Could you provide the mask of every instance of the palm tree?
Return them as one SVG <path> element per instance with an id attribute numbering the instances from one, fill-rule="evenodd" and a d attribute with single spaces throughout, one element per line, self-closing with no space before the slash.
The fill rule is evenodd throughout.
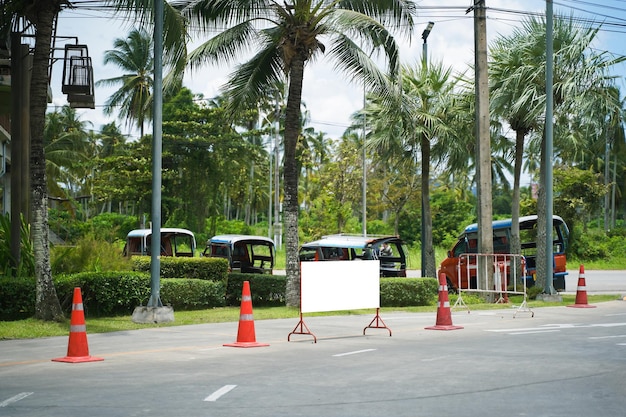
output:
<path id="1" fill-rule="evenodd" d="M 100 132 L 100 139 L 102 147 L 99 157 L 104 158 L 111 156 L 123 154 L 127 151 L 126 146 L 127 136 L 125 136 L 114 122 L 102 126 Z"/>
<path id="2" fill-rule="evenodd" d="M 0 38 L 6 40 L 16 20 L 23 20 L 35 30 L 30 92 L 30 123 L 31 145 L 30 150 L 32 227 L 31 232 L 35 261 L 36 288 L 35 317 L 45 320 L 61 320 L 63 316 L 52 279 L 50 266 L 46 176 L 46 161 L 44 147 L 44 130 L 49 84 L 49 67 L 51 59 L 53 28 L 55 20 L 62 8 L 75 6 L 70 0 L 31 1 L 27 0 L 4 0 L 0 9 Z M 184 43 L 186 32 L 185 28 L 174 9 L 164 0 L 165 12 L 165 47 L 175 53 L 165 55 L 171 57 L 169 63 L 178 63 L 177 69 L 180 70 L 180 56 L 186 54 Z M 116 5 L 119 9 L 142 19 L 149 17 L 154 3 L 153 0 L 106 0 L 111 4 Z"/>
<path id="3" fill-rule="evenodd" d="M 529 100 L 539 92 L 529 86 L 537 86 L 533 79 L 538 75 L 534 63 L 525 61 L 527 53 L 526 49 L 529 45 L 525 43 L 525 48 L 520 48 L 519 42 L 520 34 L 519 29 L 515 29 L 512 36 L 499 38 L 491 48 L 490 52 L 491 60 L 489 64 L 490 79 L 490 106 L 493 112 L 507 122 L 515 133 L 514 170 L 513 177 L 514 181 L 511 214 L 512 221 L 511 232 L 511 252 L 515 254 L 521 254 L 521 244 L 519 230 L 521 176 L 524 148 L 524 142 L 527 134 L 536 129 L 539 123 L 539 117 L 543 112 L 539 100 L 529 103 Z"/>
<path id="4" fill-rule="evenodd" d="M 527 134 L 538 131 L 542 149 L 545 138 L 542 132 L 545 103 L 545 65 L 546 23 L 544 19 L 530 18 L 523 22 L 523 26 L 507 38 L 498 41 L 492 49 L 493 59 L 491 64 L 494 112 L 509 123 L 516 132 L 515 172 L 514 197 L 512 211 L 519 214 L 519 178 L 521 171 L 524 139 Z M 578 137 L 569 133 L 575 130 L 573 121 L 588 116 L 592 107 L 607 109 L 599 119 L 603 121 L 607 114 L 619 108 L 619 101 L 607 93 L 614 83 L 613 78 L 606 73 L 610 67 L 624 60 L 624 58 L 613 58 L 604 52 L 598 52 L 591 48 L 599 29 L 591 24 L 582 26 L 572 18 L 555 17 L 554 22 L 554 113 L 559 129 L 555 130 L 555 149 L 570 149 L 581 146 L 573 141 Z M 538 260 L 546 254 L 544 227 L 539 227 L 538 250 Z M 540 203 L 545 196 L 545 184 L 541 184 L 539 195 L 538 216 L 545 217 L 545 204 Z M 537 285 L 545 285 L 545 262 L 538 263 Z M 552 159 L 553 155 L 545 156 L 542 150 L 540 171 L 545 167 L 546 158 Z M 539 226 L 545 226 L 545 220 L 539 220 Z M 515 230 L 517 237 L 519 245 L 519 231 Z M 560 136 L 559 131 L 568 132 Z"/>
<path id="5" fill-rule="evenodd" d="M 48 212 L 46 174 L 46 162 L 43 137 L 47 102 L 48 80 L 48 67 L 50 60 L 53 22 L 62 7 L 66 2 L 62 0 L 53 0 L 42 2 L 33 2 L 16 0 L 6 4 L 14 7 L 12 16 L 3 16 L 11 21 L 17 17 L 24 17 L 36 27 L 35 36 L 35 43 L 31 76 L 30 99 L 30 131 L 31 135 L 30 158 L 31 188 L 31 235 L 33 242 L 36 284 L 35 317 L 45 320 L 61 320 L 63 315 L 52 279 L 49 252 Z"/>
<path id="6" fill-rule="evenodd" d="M 368 120 L 374 120 L 369 145 L 392 158 L 405 159 L 406 169 L 417 170 L 418 155 L 421 156 L 421 184 L 424 227 L 423 246 L 426 276 L 436 277 L 435 255 L 432 237 L 432 217 L 430 205 L 430 182 L 431 146 L 440 141 L 445 142 L 447 138 L 455 136 L 455 132 L 449 128 L 450 118 L 454 113 L 451 108 L 457 79 L 453 77 L 451 68 L 446 68 L 440 63 L 430 63 L 425 66 L 421 63 L 413 67 L 406 66 L 402 68 L 402 94 L 395 99 L 396 106 L 376 105 L 375 113 L 368 112 Z M 376 97 L 375 102 L 380 102 Z"/>
<path id="7" fill-rule="evenodd" d="M 153 54 L 154 47 L 152 37 L 143 29 L 139 30 L 135 29 L 131 31 L 126 39 L 114 39 L 114 49 L 105 51 L 104 58 L 104 64 L 115 64 L 125 73 L 121 76 L 97 81 L 97 85 L 108 86 L 119 86 L 118 90 L 113 93 L 106 102 L 103 110 L 106 115 L 117 114 L 119 119 L 127 121 L 128 126 L 135 124 L 140 130 L 140 136 L 143 136 L 145 120 L 152 120 L 152 91 L 154 63 Z"/>
<path id="8" fill-rule="evenodd" d="M 406 31 L 412 31 L 415 6 L 412 1 L 398 2 L 384 0 L 376 2 L 365 0 L 338 2 L 299 0 L 281 3 L 265 0 L 246 0 L 234 2 L 229 0 L 181 0 L 176 2 L 186 16 L 205 33 L 212 33 L 217 29 L 221 31 L 190 54 L 189 59 L 192 69 L 206 63 L 233 63 L 252 48 L 257 52 L 252 58 L 236 67 L 225 89 L 229 97 L 229 108 L 233 111 L 259 101 L 268 86 L 274 85 L 284 77 L 288 79 L 288 86 L 284 138 L 284 214 L 286 229 L 287 304 L 291 306 L 300 305 L 300 295 L 298 244 L 298 168 L 296 158 L 296 149 L 301 130 L 301 109 L 304 66 L 322 53 L 334 59 L 337 67 L 350 77 L 362 79 L 366 85 L 380 87 L 384 78 L 367 54 L 353 40 L 352 36 L 368 49 L 383 50 L 389 62 L 389 73 L 396 74 L 399 67 L 398 47 L 384 24 Z M 328 49 L 322 39 L 330 45 Z"/>
<path id="9" fill-rule="evenodd" d="M 46 163 L 46 171 L 48 194 L 65 199 L 73 199 L 78 191 L 84 191 L 82 187 L 89 176 L 85 171 L 85 163 L 97 156 L 89 151 L 88 137 L 89 139 L 88 127 L 91 123 L 79 119 L 75 109 L 68 106 L 63 106 L 60 111 L 55 111 L 46 115 L 46 124 L 44 132 Z M 68 207 L 73 210 L 71 203 Z"/>

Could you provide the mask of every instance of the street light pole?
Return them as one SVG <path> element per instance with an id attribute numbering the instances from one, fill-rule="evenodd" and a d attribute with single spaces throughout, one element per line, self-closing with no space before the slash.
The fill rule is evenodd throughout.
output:
<path id="1" fill-rule="evenodd" d="M 422 61 L 425 66 L 427 63 L 427 39 L 434 25 L 434 22 L 430 21 L 432 22 L 428 22 L 427 26 L 423 32 L 421 36 L 423 40 L 422 57 Z"/>
<path id="2" fill-rule="evenodd" d="M 424 238 L 425 234 L 425 218 L 424 213 L 425 205 L 423 195 L 423 191 L 422 189 L 421 210 L 421 275 L 419 276 L 424 277 L 426 274 L 426 258 L 424 249 L 426 243 Z M 426 29 L 422 33 L 423 44 L 422 53 L 422 62 L 424 71 L 427 71 L 427 39 L 435 23 L 431 21 L 432 22 L 428 22 Z M 422 165 L 424 162 L 422 159 Z"/>

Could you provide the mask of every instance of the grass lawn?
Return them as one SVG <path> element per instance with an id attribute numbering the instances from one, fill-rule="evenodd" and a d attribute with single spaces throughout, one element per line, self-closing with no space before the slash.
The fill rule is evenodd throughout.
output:
<path id="1" fill-rule="evenodd" d="M 238 321 L 240 311 L 239 307 L 225 307 L 206 310 L 186 311 L 174 311 L 175 321 L 171 323 L 149 324 L 137 324 L 132 322 L 130 315 L 110 317 L 86 317 L 87 333 L 102 333 L 150 328 Z M 69 335 L 69 318 L 60 323 L 54 322 L 45 322 L 31 318 L 23 320 L 0 322 L 0 340 L 37 338 Z M 254 307 L 254 320 L 262 320 L 288 318 L 298 319 L 299 315 L 299 309 L 286 307 L 274 307 L 268 308 Z M 522 297 L 511 297 L 510 304 L 488 304 L 480 303 L 473 297 L 464 297 L 464 301 L 468 304 L 471 310 L 483 310 L 508 309 L 519 306 L 522 301 Z M 529 307 L 534 308 L 553 306 L 564 306 L 574 304 L 576 295 L 563 295 L 561 303 L 537 301 L 529 301 Z M 381 308 L 381 312 L 436 312 L 436 305 L 413 307 L 387 307 Z M 370 314 L 372 310 L 359 310 L 308 314 L 312 316 L 319 315 L 339 315 Z M 615 300 L 616 295 L 589 295 L 588 300 L 589 304 Z M 455 296 L 451 294 L 450 305 L 454 305 Z"/>

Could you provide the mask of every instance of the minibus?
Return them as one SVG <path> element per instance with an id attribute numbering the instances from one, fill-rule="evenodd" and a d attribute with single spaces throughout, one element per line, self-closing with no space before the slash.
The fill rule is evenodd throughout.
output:
<path id="1" fill-rule="evenodd" d="M 455 244 L 441 264 L 438 274 L 445 274 L 449 288 L 454 291 L 461 289 L 477 289 L 476 267 L 468 267 L 467 262 L 476 264 L 476 257 L 468 256 L 462 256 L 468 254 L 476 254 L 478 245 L 478 224 L 474 223 L 466 227 Z M 525 262 L 526 274 L 523 278 L 528 286 L 533 286 L 536 279 L 537 231 L 537 215 L 519 217 L 521 253 Z M 569 229 L 561 217 L 553 215 L 553 286 L 558 291 L 565 290 L 566 260 L 566 252 L 569 234 Z M 493 231 L 493 244 L 494 254 L 511 254 L 510 244 L 511 238 L 511 219 L 493 221 L 492 225 Z"/>

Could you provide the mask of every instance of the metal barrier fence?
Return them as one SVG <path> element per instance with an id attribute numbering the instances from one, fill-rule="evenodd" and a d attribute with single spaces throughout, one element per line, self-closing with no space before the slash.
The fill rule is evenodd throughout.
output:
<path id="1" fill-rule="evenodd" d="M 465 307 L 470 312 L 469 308 L 463 299 L 463 292 L 490 293 L 494 294 L 498 297 L 495 303 L 508 303 L 508 295 L 523 295 L 523 302 L 515 312 L 514 317 L 519 312 L 529 312 L 534 318 L 534 313 L 528 306 L 527 299 L 526 274 L 526 262 L 523 255 L 511 254 L 494 254 L 466 253 L 460 255 L 457 267 L 457 280 L 458 298 L 452 308 L 459 307 Z M 493 276 L 493 285 L 489 285 L 489 276 Z"/>

